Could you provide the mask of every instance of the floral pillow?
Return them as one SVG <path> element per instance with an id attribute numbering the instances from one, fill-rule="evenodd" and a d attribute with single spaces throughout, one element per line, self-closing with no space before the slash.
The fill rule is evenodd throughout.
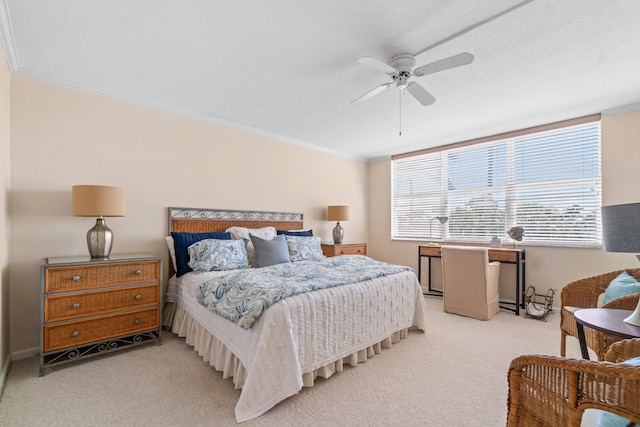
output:
<path id="1" fill-rule="evenodd" d="M 195 243 L 188 247 L 188 251 L 190 259 L 189 265 L 194 272 L 199 273 L 210 271 L 215 271 L 239 269 L 248 267 L 248 258 L 243 240 L 224 240 L 206 239 Z"/>
<path id="2" fill-rule="evenodd" d="M 321 237 L 311 237 L 293 236 L 285 235 L 291 262 L 306 260 L 321 260 L 324 256 L 321 247 Z"/>
<path id="3" fill-rule="evenodd" d="M 193 270 L 188 266 L 189 260 L 188 247 L 196 242 L 207 239 L 211 239 L 230 240 L 232 236 L 228 233 L 213 232 L 203 233 L 171 232 L 173 242 L 176 261 L 176 275 L 179 277 Z"/>

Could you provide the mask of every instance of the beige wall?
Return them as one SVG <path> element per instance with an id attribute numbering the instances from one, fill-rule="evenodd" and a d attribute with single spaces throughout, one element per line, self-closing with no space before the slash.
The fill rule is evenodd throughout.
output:
<path id="1" fill-rule="evenodd" d="M 166 263 L 167 253 L 163 240 L 167 230 L 167 206 L 180 206 L 292 211 L 305 213 L 305 223 L 326 241 L 330 241 L 333 224 L 325 221 L 325 207 L 329 204 L 348 204 L 352 206 L 352 220 L 344 224 L 347 242 L 368 242 L 369 255 L 382 260 L 417 267 L 417 242 L 390 241 L 390 161 L 381 161 L 367 164 L 237 131 L 17 76 L 11 79 L 11 116 L 8 110 L 10 77 L 4 63 L 0 75 L 0 123 L 0 183 L 6 189 L 0 200 L 0 287 L 0 318 L 2 355 L 7 353 L 9 322 L 11 352 L 31 351 L 38 346 L 40 261 L 42 257 L 86 254 L 85 233 L 95 222 L 90 218 L 71 217 L 71 186 L 75 184 L 98 184 L 124 186 L 127 191 L 127 218 L 108 218 L 108 223 L 115 233 L 114 253 L 145 251 L 161 255 Z M 603 199 L 605 204 L 635 202 L 640 199 L 636 185 L 640 172 L 635 164 L 640 155 L 640 112 L 603 117 Z M 543 293 L 548 288 L 558 289 L 571 280 L 637 264 L 634 255 L 605 253 L 600 250 L 527 247 L 527 282 Z M 503 266 L 501 292 L 504 298 L 513 299 L 513 266 Z M 11 239 L 7 241 L 9 219 L 11 223 Z M 9 147 L 9 117 L 11 121 L 11 143 Z"/>
<path id="2" fill-rule="evenodd" d="M 640 157 L 640 111 L 602 117 L 603 205 L 640 202 L 640 169 L 637 164 Z M 559 290 L 568 282 L 581 278 L 627 267 L 638 267 L 638 261 L 633 254 L 606 253 L 599 249 L 577 249 L 524 246 L 526 250 L 526 284 L 535 286 L 537 293 L 546 293 L 549 288 L 558 289 L 553 304 L 558 305 L 560 297 Z M 417 246 L 424 242 L 412 241 L 392 241 L 390 232 L 391 212 L 390 160 L 385 160 L 369 164 L 369 255 L 390 262 L 408 265 L 418 270 Z M 501 270 L 500 288 L 501 298 L 515 300 L 515 293 L 513 278 L 515 274 L 514 266 L 504 265 Z M 434 271 L 434 284 L 441 287 L 440 266 L 435 262 Z M 422 282 L 426 287 L 426 277 L 424 273 Z M 428 270 L 423 265 L 423 273 Z"/>
<path id="3" fill-rule="evenodd" d="M 2 44 L 0 42 L 0 189 L 2 189 L 0 193 L 0 378 L 5 371 L 5 367 L 9 360 L 10 342 L 10 320 L 9 303 L 10 299 L 9 284 L 9 224 L 8 201 L 10 186 L 10 86 L 11 78 Z M 0 381 L 0 391 L 4 381 Z"/>
<path id="4" fill-rule="evenodd" d="M 166 271 L 167 251 L 163 238 L 167 233 L 167 206 L 299 212 L 304 213 L 305 225 L 329 242 L 334 224 L 326 221 L 326 206 L 330 204 L 349 204 L 353 208 L 351 221 L 344 223 L 346 242 L 367 242 L 367 167 L 365 163 L 248 134 L 14 75 L 12 82 L 11 201 L 10 283 L 11 287 L 11 352 L 32 349 L 39 345 L 39 311 L 40 261 L 42 257 L 87 254 L 85 232 L 94 225 L 96 219 L 71 217 L 71 186 L 75 184 L 96 184 L 122 186 L 127 190 L 127 216 L 123 218 L 108 218 L 107 223 L 115 233 L 114 253 L 149 252 L 163 256 Z"/>

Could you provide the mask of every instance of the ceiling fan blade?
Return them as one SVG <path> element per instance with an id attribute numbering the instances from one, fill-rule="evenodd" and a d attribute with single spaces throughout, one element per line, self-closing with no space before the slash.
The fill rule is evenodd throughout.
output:
<path id="1" fill-rule="evenodd" d="M 397 72 L 397 70 L 389 65 L 373 57 L 362 57 L 358 59 L 358 62 L 371 68 L 388 74 L 392 74 Z"/>
<path id="2" fill-rule="evenodd" d="M 429 64 L 427 64 L 416 68 L 412 73 L 416 76 L 422 76 L 435 73 L 457 67 L 469 64 L 473 62 L 474 56 L 468 52 L 464 52 Z"/>
<path id="3" fill-rule="evenodd" d="M 436 100 L 436 98 L 420 85 L 415 82 L 412 82 L 407 85 L 406 90 L 419 102 L 424 106 L 433 104 Z"/>
<path id="4" fill-rule="evenodd" d="M 365 101 L 382 92 L 393 84 L 393 82 L 389 82 L 379 86 L 359 97 L 350 102 L 351 104 L 358 103 Z"/>

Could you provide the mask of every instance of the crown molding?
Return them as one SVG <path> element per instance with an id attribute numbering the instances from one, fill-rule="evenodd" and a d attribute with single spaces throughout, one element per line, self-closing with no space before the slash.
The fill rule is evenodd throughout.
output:
<path id="1" fill-rule="evenodd" d="M 0 37 L 2 40 L 7 61 L 8 66 L 11 73 L 14 73 L 20 68 L 18 56 L 15 44 L 8 6 L 6 0 L 0 0 Z"/>
<path id="2" fill-rule="evenodd" d="M 341 157 L 359 161 L 366 162 L 366 158 L 351 155 L 346 153 L 328 149 L 309 143 L 266 131 L 248 126 L 208 116 L 182 109 L 151 102 L 125 94 L 114 91 L 106 90 L 74 81 L 63 79 L 54 78 L 50 76 L 19 68 L 14 73 L 18 75 L 47 83 L 72 89 L 116 100 L 149 108 L 184 117 L 190 119 L 255 135 L 307 149 L 326 153 Z"/>

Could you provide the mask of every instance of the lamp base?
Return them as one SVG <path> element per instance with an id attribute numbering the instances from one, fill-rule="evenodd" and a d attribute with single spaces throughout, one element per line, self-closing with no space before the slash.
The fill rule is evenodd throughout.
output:
<path id="1" fill-rule="evenodd" d="M 90 255 L 92 259 L 108 259 L 113 245 L 113 235 L 112 230 L 107 227 L 104 218 L 97 218 L 96 225 L 87 232 L 87 243 Z"/>
<path id="2" fill-rule="evenodd" d="M 640 300 L 634 312 L 628 317 L 624 319 L 624 322 L 632 325 L 639 326 L 640 326 Z"/>
<path id="3" fill-rule="evenodd" d="M 333 235 L 334 243 L 338 244 L 342 243 L 344 235 L 344 231 L 339 222 L 339 220 L 333 230 Z"/>

